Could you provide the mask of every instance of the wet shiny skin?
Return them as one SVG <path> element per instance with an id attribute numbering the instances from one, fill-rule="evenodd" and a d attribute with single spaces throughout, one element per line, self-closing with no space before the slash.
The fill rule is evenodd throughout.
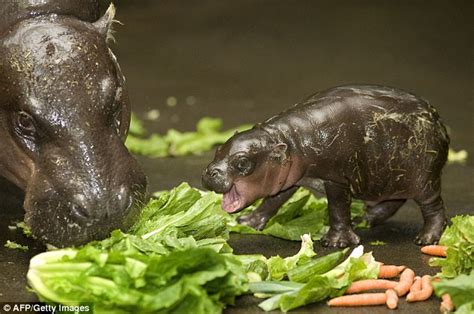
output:
<path id="1" fill-rule="evenodd" d="M 129 154 L 123 143 L 129 126 L 130 107 L 124 79 L 116 60 L 106 41 L 113 14 L 108 13 L 97 22 L 91 23 L 72 16 L 57 15 L 53 9 L 45 10 L 44 14 L 8 25 L 9 29 L 0 40 L 0 97 L 2 101 L 0 109 L 0 175 L 21 188 L 25 193 L 24 207 L 26 221 L 35 236 L 46 242 L 59 246 L 75 245 L 107 236 L 111 230 L 131 224 L 140 204 L 145 200 L 146 179 L 134 158 Z M 77 1 L 72 1 L 70 10 L 78 9 L 78 16 L 95 17 L 98 13 L 97 5 L 87 14 Z M 49 5 L 55 9 L 53 1 L 49 1 Z"/>
<path id="2" fill-rule="evenodd" d="M 441 197 L 441 170 L 447 159 L 449 140 L 446 130 L 434 108 L 423 100 L 410 93 L 388 87 L 372 85 L 349 85 L 330 89 L 317 93 L 292 108 L 257 125 L 251 130 L 235 135 L 217 151 L 214 160 L 203 173 L 203 185 L 212 190 L 224 193 L 224 209 L 231 212 L 238 211 L 261 197 L 265 197 L 263 204 L 254 212 L 240 221 L 261 230 L 282 203 L 286 201 L 295 191 L 295 186 L 304 186 L 316 189 L 323 183 L 329 204 L 330 229 L 322 242 L 328 246 L 343 247 L 359 243 L 359 237 L 352 231 L 349 208 L 352 197 L 366 201 L 368 206 L 368 219 L 371 224 L 381 223 L 395 213 L 407 199 L 414 199 L 420 207 L 424 218 L 424 227 L 416 239 L 416 244 L 428 244 L 437 242 L 446 223 L 443 201 Z M 239 162 L 244 157 L 245 163 L 253 165 L 250 170 L 242 171 Z M 230 191 L 232 201 L 226 202 L 226 195 Z"/>

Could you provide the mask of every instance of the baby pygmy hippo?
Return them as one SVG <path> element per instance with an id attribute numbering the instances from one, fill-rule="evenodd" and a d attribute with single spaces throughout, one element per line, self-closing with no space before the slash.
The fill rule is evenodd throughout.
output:
<path id="1" fill-rule="evenodd" d="M 445 127 L 435 109 L 424 100 L 410 93 L 392 88 L 372 85 L 352 85 L 332 88 L 315 94 L 304 101 L 244 132 L 238 133 L 217 149 L 214 161 L 204 170 L 202 180 L 205 187 L 216 192 L 224 194 L 222 206 L 225 211 L 232 213 L 239 211 L 260 198 L 264 198 L 263 203 L 252 214 L 240 218 L 242 223 L 261 229 L 284 202 L 301 186 L 317 189 L 323 188 L 328 198 L 330 229 L 321 242 L 326 246 L 343 247 L 358 244 L 360 240 L 351 227 L 350 206 L 352 198 L 363 200 L 367 206 L 367 217 L 371 225 L 381 223 L 392 215 L 409 199 L 413 199 L 420 206 L 425 223 L 415 241 L 419 246 L 438 242 L 446 222 L 443 201 L 441 197 L 441 170 L 447 159 L 449 140 Z"/>

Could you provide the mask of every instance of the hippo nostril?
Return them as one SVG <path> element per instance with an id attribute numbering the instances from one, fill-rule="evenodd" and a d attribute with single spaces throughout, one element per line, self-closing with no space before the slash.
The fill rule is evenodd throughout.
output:
<path id="1" fill-rule="evenodd" d="M 86 208 L 83 207 L 76 204 L 73 204 L 72 207 L 72 213 L 77 217 L 81 219 L 85 219 L 86 220 L 90 218 L 89 212 L 88 212 Z"/>
<path id="2" fill-rule="evenodd" d="M 132 206 L 133 201 L 133 197 L 130 195 L 129 188 L 124 185 L 120 187 L 119 192 L 118 192 L 116 197 L 118 205 L 119 210 L 123 212 L 128 212 L 129 210 Z"/>
<path id="3" fill-rule="evenodd" d="M 210 174 L 212 178 L 215 178 L 219 176 L 221 172 L 217 169 L 213 169 L 211 172 L 211 174 Z"/>

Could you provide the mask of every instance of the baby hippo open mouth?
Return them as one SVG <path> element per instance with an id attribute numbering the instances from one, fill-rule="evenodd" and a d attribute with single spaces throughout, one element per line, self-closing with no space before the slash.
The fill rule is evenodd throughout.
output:
<path id="1" fill-rule="evenodd" d="M 240 197 L 235 184 L 233 184 L 230 190 L 227 192 L 223 194 L 222 205 L 222 207 L 226 212 L 231 213 L 239 211 L 244 208 L 246 204 L 242 197 Z"/>

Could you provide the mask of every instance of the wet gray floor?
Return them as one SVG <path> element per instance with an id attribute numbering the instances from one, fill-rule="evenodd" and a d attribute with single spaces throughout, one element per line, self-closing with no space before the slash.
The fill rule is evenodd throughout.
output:
<path id="1" fill-rule="evenodd" d="M 474 213 L 474 114 L 473 91 L 474 86 L 472 1 L 232 1 L 123 1 L 118 1 L 118 19 L 126 25 L 116 27 L 117 44 L 112 45 L 126 76 L 134 111 L 144 118 L 150 109 L 159 109 L 159 120 L 146 123 L 149 130 L 162 132 L 170 128 L 192 130 L 200 116 L 222 117 L 228 127 L 244 123 L 254 123 L 273 115 L 318 90 L 347 83 L 373 83 L 390 85 L 411 91 L 427 99 L 436 106 L 449 128 L 454 149 L 466 149 L 471 157 L 466 165 L 449 165 L 445 168 L 443 194 L 450 216 L 461 213 Z M 412 241 L 421 225 L 421 216 L 414 203 L 409 203 L 383 226 L 358 232 L 365 244 L 377 239 L 388 243 L 384 246 L 367 246 L 381 262 L 408 265 L 419 274 L 433 274 L 437 271 L 426 266 L 428 258 L 419 253 L 419 249 Z M 29 244 L 31 249 L 25 253 L 0 247 L 0 301 L 30 301 L 36 298 L 25 290 L 25 279 L 29 258 L 42 249 L 41 245 L 30 242 L 6 227 L 13 221 L 22 219 L 22 212 L 1 197 L 0 244 L 8 239 Z M 138 158 L 150 179 L 150 191 L 170 188 L 185 180 L 200 187 L 200 173 L 214 154 L 208 153 L 201 156 L 165 159 Z M 288 255 L 296 252 L 299 244 L 269 237 L 235 235 L 230 240 L 237 253 L 256 253 Z M 411 305 L 401 300 L 398 312 L 437 313 L 440 303 L 433 298 L 426 302 Z M 248 297 L 239 299 L 236 306 L 228 309 L 227 313 L 242 313 L 261 312 L 256 306 L 258 300 Z M 300 313 L 353 312 L 353 309 L 333 310 L 320 303 L 300 309 Z M 381 313 L 389 311 L 381 307 L 357 309 L 357 313 Z M 168 97 L 176 97 L 177 106 L 167 106 Z M 316 245 L 317 253 L 324 254 L 328 251 Z"/>

